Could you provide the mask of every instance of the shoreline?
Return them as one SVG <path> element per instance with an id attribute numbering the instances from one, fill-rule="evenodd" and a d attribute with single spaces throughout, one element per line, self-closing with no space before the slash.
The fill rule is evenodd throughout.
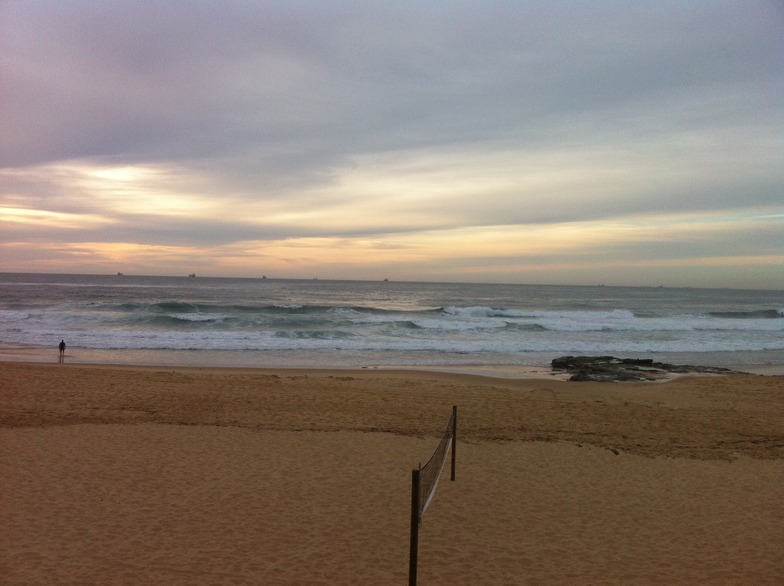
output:
<path id="1" fill-rule="evenodd" d="M 102 350 L 68 347 L 64 359 L 64 364 L 101 365 L 110 366 L 115 365 L 181 368 L 207 368 L 285 370 L 379 370 L 438 372 L 460 374 L 471 374 L 496 378 L 537 378 L 567 380 L 570 374 L 553 370 L 549 364 L 555 355 L 542 356 L 535 359 L 531 356 L 521 356 L 519 362 L 500 363 L 478 363 L 469 361 L 463 356 L 457 358 L 463 362 L 417 362 L 411 363 L 368 361 L 361 356 L 346 358 L 344 352 L 336 362 L 334 352 L 284 353 L 249 351 L 125 350 Z M 740 361 L 734 356 L 725 356 L 721 359 L 711 356 L 702 357 L 694 353 L 680 355 L 634 354 L 634 358 L 651 357 L 656 361 L 699 366 L 719 366 L 741 373 L 769 376 L 784 375 L 784 362 L 771 360 L 774 355 L 766 355 L 755 362 L 748 362 L 749 358 L 743 354 L 746 361 Z M 0 363 L 59 363 L 56 348 L 0 344 Z M 690 374 L 667 375 L 663 381 Z"/>
<path id="2" fill-rule="evenodd" d="M 405 583 L 408 559 L 411 470 L 433 453 L 454 404 L 458 406 L 457 481 L 442 478 L 420 531 L 419 578 L 428 584 L 543 583 L 661 584 L 665 583 L 776 584 L 784 570 L 780 553 L 784 459 L 784 376 L 684 376 L 665 382 L 572 382 L 540 378 L 516 379 L 420 370 L 184 367 L 0 361 L 0 474 L 4 479 L 4 497 L 0 501 L 0 567 L 8 585 L 69 583 L 266 584 L 348 585 Z"/>
<path id="3" fill-rule="evenodd" d="M 516 380 L 553 380 L 576 383 L 581 381 L 569 381 L 572 373 L 545 367 L 522 365 L 518 366 L 504 365 L 398 365 L 345 367 L 341 366 L 330 367 L 320 366 L 239 366 L 174 364 L 166 363 L 156 364 L 85 362 L 70 361 L 67 356 L 64 362 L 53 360 L 22 360 L 17 357 L 0 356 L 0 365 L 5 364 L 56 365 L 60 367 L 114 368 L 121 369 L 188 371 L 205 372 L 209 371 L 222 372 L 271 374 L 304 372 L 319 375 L 353 374 L 365 372 L 372 373 L 460 376 Z M 661 383 L 685 377 L 701 377 L 747 375 L 772 377 L 784 376 L 784 365 L 744 365 L 736 367 L 727 367 L 733 372 L 717 374 L 693 372 L 683 373 L 667 373 L 649 381 L 608 381 L 608 384 L 638 382 Z"/>

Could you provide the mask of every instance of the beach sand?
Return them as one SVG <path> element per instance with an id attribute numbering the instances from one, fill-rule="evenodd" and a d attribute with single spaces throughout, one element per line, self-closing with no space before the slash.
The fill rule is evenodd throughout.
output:
<path id="1" fill-rule="evenodd" d="M 418 578 L 421 585 L 616 584 L 782 584 L 784 572 L 784 377 L 743 375 L 681 378 L 661 383 L 573 383 L 549 378 L 516 379 L 388 370 L 255 370 L 0 363 L 0 584 L 406 584 L 408 577 L 411 471 L 434 451 L 454 404 L 458 407 L 457 481 L 449 481 L 447 468 L 420 529 Z"/>

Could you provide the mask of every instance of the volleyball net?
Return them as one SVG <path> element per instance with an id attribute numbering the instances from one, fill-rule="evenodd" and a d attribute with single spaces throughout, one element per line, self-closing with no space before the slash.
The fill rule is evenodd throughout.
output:
<path id="1" fill-rule="evenodd" d="M 451 416 L 436 449 L 423 467 L 420 463 L 419 468 L 412 471 L 411 539 L 410 544 L 409 585 L 416 586 L 416 578 L 419 528 L 425 511 L 431 502 L 434 495 L 447 458 L 447 454 L 451 452 L 451 480 L 454 481 L 456 477 L 456 446 L 457 424 L 457 407 L 453 406 Z"/>

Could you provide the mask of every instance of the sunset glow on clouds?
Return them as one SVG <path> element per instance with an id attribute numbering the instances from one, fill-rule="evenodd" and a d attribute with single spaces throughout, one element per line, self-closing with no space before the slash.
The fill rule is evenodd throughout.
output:
<path id="1" fill-rule="evenodd" d="M 474 4 L 238 2 L 180 10 L 167 3 L 9 2 L 0 4 L 0 271 L 292 277 L 783 288 L 784 276 L 784 9 L 777 2 L 680 2 L 655 4 L 540 2 Z"/>

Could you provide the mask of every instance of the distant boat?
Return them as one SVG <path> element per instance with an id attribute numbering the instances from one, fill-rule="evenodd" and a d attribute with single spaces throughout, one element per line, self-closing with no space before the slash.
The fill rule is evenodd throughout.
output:
<path id="1" fill-rule="evenodd" d="M 384 278 L 383 280 L 384 282 L 388 282 L 389 280 L 388 278 Z"/>
<path id="2" fill-rule="evenodd" d="M 263 280 L 268 278 L 267 277 L 266 275 L 262 275 L 262 278 Z"/>
<path id="3" fill-rule="evenodd" d="M 118 276 L 124 276 L 122 272 L 118 272 L 117 275 Z"/>
<path id="4" fill-rule="evenodd" d="M 189 277 L 194 278 L 196 277 L 196 274 L 195 273 L 191 273 L 189 276 Z"/>

